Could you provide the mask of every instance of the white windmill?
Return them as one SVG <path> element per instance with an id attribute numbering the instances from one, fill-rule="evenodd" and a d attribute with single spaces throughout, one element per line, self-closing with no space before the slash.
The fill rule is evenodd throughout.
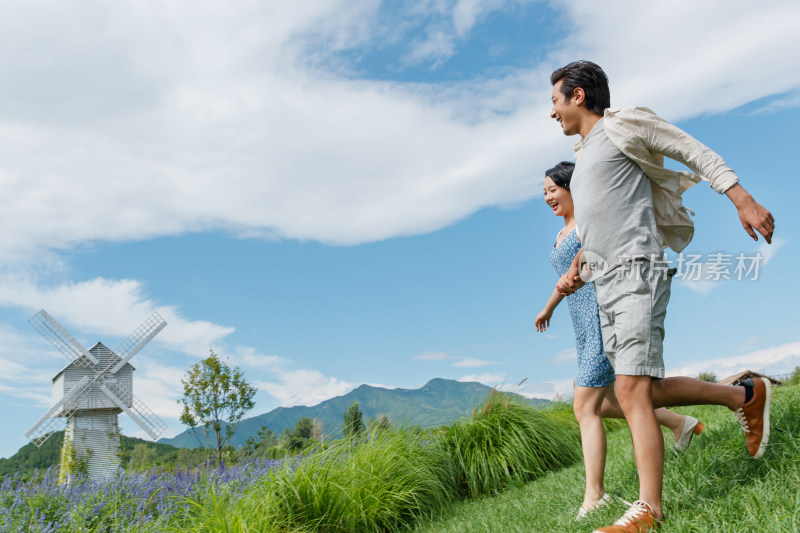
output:
<path id="1" fill-rule="evenodd" d="M 87 350 L 45 311 L 42 310 L 29 320 L 33 326 L 69 359 L 70 363 L 53 378 L 52 394 L 54 406 L 24 434 L 37 446 L 41 446 L 53 432 L 66 426 L 62 451 L 60 479 L 67 480 L 74 460 L 82 462 L 89 476 L 96 479 L 111 475 L 119 467 L 121 445 L 119 433 L 118 414 L 123 411 L 155 440 L 166 429 L 166 425 L 133 394 L 132 383 L 133 367 L 127 362 L 167 324 L 158 313 L 154 313 L 129 336 L 114 353 L 100 342 Z"/>

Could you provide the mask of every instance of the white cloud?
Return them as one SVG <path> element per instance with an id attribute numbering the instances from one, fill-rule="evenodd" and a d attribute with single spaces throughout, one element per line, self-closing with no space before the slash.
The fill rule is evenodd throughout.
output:
<path id="1" fill-rule="evenodd" d="M 235 349 L 232 363 L 252 370 L 249 375 L 258 377 L 253 380 L 253 384 L 270 395 L 278 401 L 280 406 L 286 407 L 298 405 L 312 406 L 331 398 L 345 394 L 355 388 L 356 385 L 339 379 L 335 377 L 329 377 L 316 370 L 299 368 L 292 360 L 279 356 L 259 354 L 254 348 L 240 346 Z"/>
<path id="2" fill-rule="evenodd" d="M 784 109 L 797 107 L 800 106 L 800 90 L 795 90 L 789 92 L 785 95 L 770 102 L 766 105 L 758 109 L 752 113 L 753 115 L 760 114 L 765 114 L 778 112 Z"/>
<path id="3" fill-rule="evenodd" d="M 800 87 L 800 59 L 783 51 L 796 49 L 798 42 L 795 29 L 800 18 L 800 4 L 791 0 L 776 1 L 761 5 L 741 0 L 716 0 L 699 3 L 688 0 L 678 0 L 667 3 L 612 1 L 600 3 L 589 0 L 573 0 L 564 3 L 572 20 L 572 31 L 565 39 L 563 49 L 556 54 L 562 63 L 578 58 L 592 59 L 602 65 L 611 79 L 612 105 L 647 105 L 666 118 L 676 120 L 703 114 L 725 111 L 766 96 L 782 94 Z M 656 26 L 632 21 L 658 21 Z M 620 20 L 631 21 L 620 31 Z"/>
<path id="4" fill-rule="evenodd" d="M 416 355 L 411 358 L 415 360 L 440 361 L 450 360 L 454 357 L 442 352 L 431 351 L 429 352 L 424 352 Z"/>
<path id="5" fill-rule="evenodd" d="M 26 276 L 6 274 L 0 277 L 0 306 L 15 307 L 33 314 L 42 307 L 69 331 L 73 326 L 78 330 L 70 332 L 79 340 L 81 332 L 120 338 L 125 338 L 154 312 L 158 312 L 167 322 L 167 327 L 158 334 L 154 341 L 176 350 L 196 356 L 204 355 L 209 347 L 232 333 L 235 329 L 203 321 L 193 321 L 183 318 L 174 307 L 160 305 L 148 298 L 141 283 L 134 280 L 111 280 L 100 278 L 79 282 L 71 282 L 49 286 L 45 286 Z M 117 345 L 104 340 L 113 350 Z"/>
<path id="6" fill-rule="evenodd" d="M 678 368 L 672 368 L 667 371 L 667 376 L 696 376 L 703 372 L 712 372 L 720 379 L 737 373 L 744 370 L 750 370 L 769 375 L 780 375 L 789 373 L 800 364 L 800 342 L 794 342 L 779 346 L 755 351 L 737 356 L 728 356 L 721 358 L 701 361 Z"/>
<path id="7" fill-rule="evenodd" d="M 616 103 L 646 103 L 672 120 L 725 110 L 765 96 L 796 90 L 800 83 L 800 58 L 783 51 L 796 48 L 797 2 L 775 2 L 762 6 L 745 2 L 605 3 L 578 1 L 563 3 L 570 19 L 561 50 L 540 67 L 510 72 L 500 79 L 444 84 L 407 84 L 346 78 L 322 67 L 341 64 L 335 53 L 373 44 L 386 35 L 372 27 L 378 8 L 375 1 L 341 1 L 230 6 L 176 2 L 165 8 L 130 2 L 78 2 L 65 6 L 17 3 L 0 20 L 0 68 L 6 73 L 0 95 L 5 104 L 0 120 L 0 188 L 14 191 L 1 214 L 0 257 L 8 258 L 95 241 L 127 241 L 221 228 L 239 235 L 316 240 L 336 244 L 353 244 L 433 231 L 485 207 L 522 201 L 539 192 L 536 170 L 569 153 L 554 124 L 547 119 L 548 70 L 567 60 L 589 55 L 608 68 Z M 454 35 L 466 34 L 489 13 L 513 4 L 506 2 L 465 0 L 449 6 Z M 628 24 L 624 32 L 616 31 L 623 11 L 626 19 L 659 20 L 657 39 L 648 24 Z"/>
<path id="8" fill-rule="evenodd" d="M 762 258 L 760 267 L 766 266 L 780 248 L 784 246 L 790 240 L 778 237 L 773 239 L 771 244 L 762 241 L 757 248 L 757 252 Z"/>
<path id="9" fill-rule="evenodd" d="M 508 377 L 508 375 L 504 373 L 485 373 L 481 374 L 474 374 L 466 375 L 459 379 L 460 382 L 478 382 L 490 386 L 496 386 L 505 382 Z"/>
<path id="10" fill-rule="evenodd" d="M 258 387 L 262 388 L 279 401 L 281 406 L 290 406 L 299 405 L 312 406 L 331 398 L 345 394 L 356 387 L 352 384 L 333 377 L 328 377 L 315 370 L 300 369 L 302 370 L 282 370 L 277 374 L 281 382 L 267 381 L 256 382 Z"/>
<path id="11" fill-rule="evenodd" d="M 462 37 L 472 30 L 479 18 L 484 15 L 502 8 L 507 2 L 504 0 L 459 0 L 453 9 L 453 25 L 458 36 Z"/>

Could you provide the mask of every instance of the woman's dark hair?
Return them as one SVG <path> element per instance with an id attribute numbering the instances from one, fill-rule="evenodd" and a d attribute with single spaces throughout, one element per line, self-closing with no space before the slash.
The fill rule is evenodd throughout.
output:
<path id="1" fill-rule="evenodd" d="M 558 186 L 567 190 L 570 190 L 570 182 L 575 167 L 574 163 L 565 161 L 546 171 L 545 176 L 550 177 L 553 182 Z"/>
<path id="2" fill-rule="evenodd" d="M 580 60 L 573 62 L 554 71 L 551 75 L 550 79 L 553 86 L 562 81 L 560 89 L 567 102 L 571 100 L 575 89 L 579 87 L 583 89 L 585 94 L 586 109 L 598 115 L 603 115 L 605 109 L 610 108 L 610 91 L 608 83 L 608 78 L 603 69 L 593 62 Z"/>

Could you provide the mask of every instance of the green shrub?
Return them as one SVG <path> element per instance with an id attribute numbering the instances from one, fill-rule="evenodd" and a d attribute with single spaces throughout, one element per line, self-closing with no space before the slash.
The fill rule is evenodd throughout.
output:
<path id="1" fill-rule="evenodd" d="M 577 423 L 571 413 L 560 410 L 550 412 L 534 408 L 511 396 L 492 391 L 485 403 L 474 411 L 471 418 L 458 421 L 444 432 L 441 443 L 454 462 L 460 493 L 473 497 L 500 491 L 512 483 L 519 483 L 534 479 L 549 471 L 569 464 L 581 457 L 580 436 Z"/>

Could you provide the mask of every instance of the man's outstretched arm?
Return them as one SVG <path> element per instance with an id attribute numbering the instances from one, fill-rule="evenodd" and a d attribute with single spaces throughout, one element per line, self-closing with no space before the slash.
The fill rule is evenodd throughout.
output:
<path id="1" fill-rule="evenodd" d="M 643 143 L 651 151 L 662 154 L 686 165 L 698 175 L 709 180 L 713 189 L 719 193 L 725 193 L 736 206 L 741 223 L 745 230 L 754 240 L 758 240 L 756 232 L 760 233 L 768 243 L 771 243 L 774 227 L 774 219 L 771 213 L 754 199 L 738 182 L 738 178 L 721 157 L 692 136 L 646 109 L 632 108 L 631 115 L 621 119 L 625 122 L 634 124 Z"/>

